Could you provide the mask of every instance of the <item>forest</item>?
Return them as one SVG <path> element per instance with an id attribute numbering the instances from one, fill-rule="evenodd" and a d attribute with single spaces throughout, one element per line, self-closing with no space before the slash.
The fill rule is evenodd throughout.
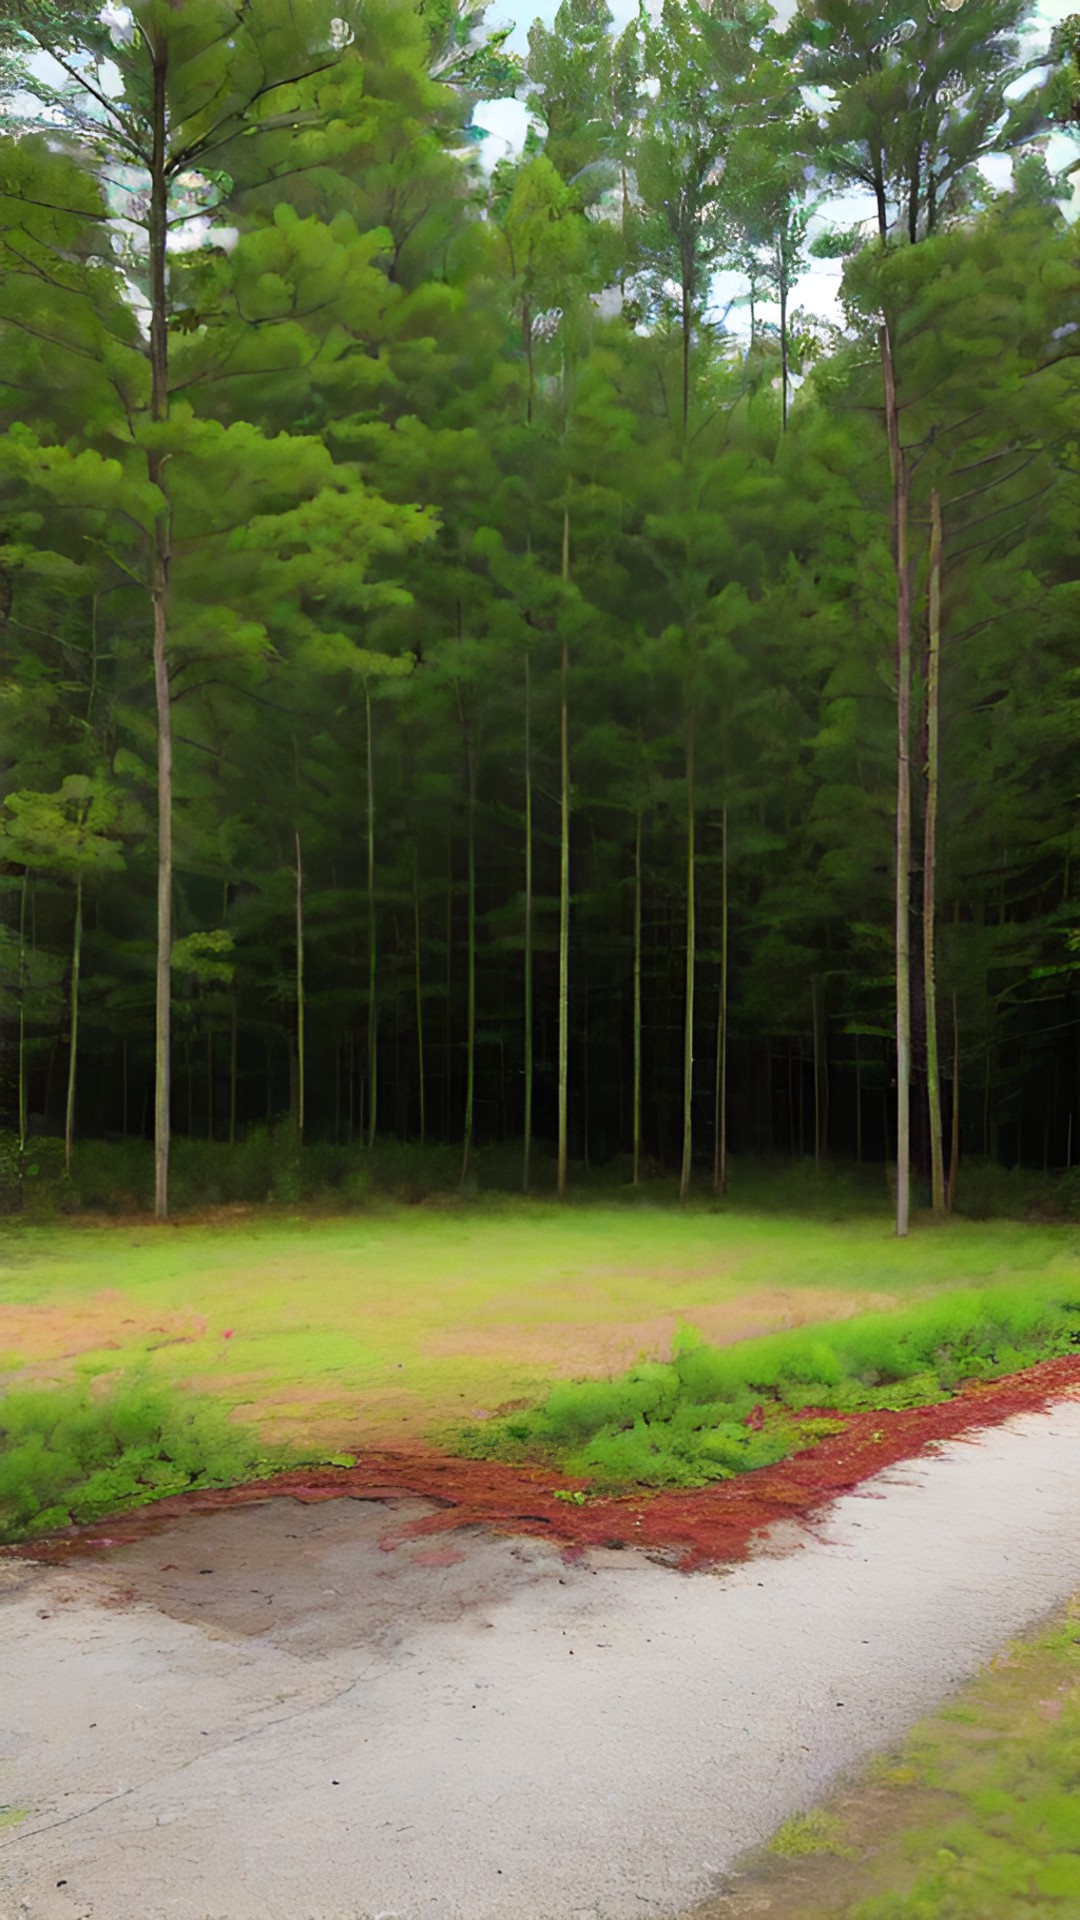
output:
<path id="1" fill-rule="evenodd" d="M 1070 187 L 1080 106 L 1080 23 L 1039 31 L 1024 0 L 804 0 L 785 24 L 763 0 L 668 0 L 617 30 L 603 0 L 567 0 L 519 58 L 470 0 L 140 0 L 102 7 L 19 0 L 0 25 L 0 901 L 0 1119 L 7 1204 L 48 1146 L 62 1175 L 94 1141 L 153 1144 L 154 1207 L 165 1216 L 173 1138 L 237 1148 L 261 1129 L 360 1155 L 386 1141 L 445 1149 L 463 1186 L 484 1151 L 524 1190 L 599 1168 L 722 1194 L 740 1160 L 856 1161 L 894 1172 L 898 1233 L 915 1203 L 948 1210 L 967 1162 L 1064 1172 L 1080 1161 L 1080 257 Z M 523 153 L 483 165 L 477 103 L 514 94 L 530 114 Z M 811 257 L 843 262 L 842 312 L 816 315 L 795 294 Z"/>

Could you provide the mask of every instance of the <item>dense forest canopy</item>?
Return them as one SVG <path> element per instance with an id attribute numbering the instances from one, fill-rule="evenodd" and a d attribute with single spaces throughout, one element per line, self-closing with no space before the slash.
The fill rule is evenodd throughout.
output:
<path id="1" fill-rule="evenodd" d="M 907 1227 L 908 1161 L 941 1211 L 965 1155 L 1065 1169 L 1080 1158 L 1080 256 L 1067 176 L 1047 164 L 1080 113 L 1077 21 L 1033 52 L 1024 0 L 806 0 L 782 28 L 763 0 L 669 0 L 616 34 L 603 0 L 567 0 L 520 62 L 457 0 L 141 0 L 104 7 L 18 0 L 0 28 L 0 402 L 1 1116 L 20 1167 L 35 1136 L 112 1137 L 155 1138 L 158 1213 L 166 1212 L 170 1133 L 234 1142 L 264 1123 L 305 1140 L 455 1142 L 464 1181 L 476 1148 L 516 1142 L 526 1188 L 542 1148 L 563 1191 L 569 1163 L 669 1169 L 724 1190 L 730 1155 L 833 1155 L 897 1163 L 898 1229 Z M 521 158 L 482 171 L 471 121 L 477 99 L 517 89 L 532 128 Z M 844 259 L 842 324 L 799 309 L 794 292 L 812 247 Z M 736 332 L 716 318 L 713 283 L 735 269 L 747 293 Z M 828 227 L 830 201 L 857 187 L 869 216 L 848 231 Z M 1011 185 L 995 189 L 980 161 L 1010 154 Z"/>

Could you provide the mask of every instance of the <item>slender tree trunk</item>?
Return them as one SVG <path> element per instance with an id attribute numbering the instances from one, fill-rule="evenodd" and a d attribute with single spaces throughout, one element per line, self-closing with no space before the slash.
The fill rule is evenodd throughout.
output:
<path id="1" fill-rule="evenodd" d="M 589 1057 L 589 942 L 586 934 L 581 943 L 581 983 L 579 1001 L 581 1012 L 581 1111 L 582 1157 L 586 1176 L 591 1172 L 589 1136 L 590 1113 L 589 1108 L 590 1068 Z"/>
<path id="2" fill-rule="evenodd" d="M 858 1028 L 855 1028 L 856 1103 L 855 1111 L 856 1131 L 856 1156 L 857 1164 L 861 1165 L 863 1156 L 862 1125 L 862 1073 L 860 1039 Z"/>
<path id="3" fill-rule="evenodd" d="M 636 817 L 633 976 L 633 1185 L 640 1183 L 642 1124 L 642 842 L 643 820 L 642 809 L 639 804 Z"/>
<path id="4" fill-rule="evenodd" d="M 64 1142 L 65 1174 L 70 1179 L 72 1166 L 77 1060 L 79 1004 L 79 993 L 83 923 L 82 899 L 83 895 L 82 875 L 77 879 L 70 996 L 70 1035 Z"/>
<path id="5" fill-rule="evenodd" d="M 369 995 L 368 1018 L 368 1074 L 369 1082 L 367 1128 L 367 1142 L 369 1149 L 375 1144 L 377 1119 L 377 1053 L 378 1031 L 377 1004 L 377 939 L 375 885 L 375 796 L 373 750 L 372 711 L 370 688 L 365 682 L 366 779 L 367 783 L 367 889 L 369 948 L 368 987 Z"/>
<path id="6" fill-rule="evenodd" d="M 727 1060 L 728 1038 L 729 890 L 728 809 L 725 803 L 722 813 L 721 902 L 721 973 L 717 1030 L 715 1121 L 714 1191 L 719 1197 L 725 1193 L 727 1184 Z"/>
<path id="7" fill-rule="evenodd" d="M 354 1136 L 355 1106 L 355 1035 L 351 1027 L 347 1036 L 346 1071 L 347 1093 L 347 1123 L 346 1136 L 347 1144 L 351 1147 Z"/>
<path id="8" fill-rule="evenodd" d="M 214 1137 L 214 1090 L 213 1067 L 213 1030 L 208 1023 L 206 1037 L 207 1075 L 207 1138 L 212 1141 Z"/>
<path id="9" fill-rule="evenodd" d="M 27 981 L 26 942 L 26 913 L 28 882 L 28 873 L 24 870 L 20 891 L 19 946 L 19 1029 L 18 1052 L 18 1087 L 17 1091 L 19 1151 L 20 1157 L 25 1153 L 27 1134 L 27 1094 L 25 1028 Z"/>
<path id="10" fill-rule="evenodd" d="M 952 1213 L 954 1207 L 960 1150 L 960 1045 L 957 992 L 954 988 L 952 996 L 953 1054 L 952 1108 L 951 1125 L 950 1160 L 945 1195 L 946 1212 Z"/>
<path id="11" fill-rule="evenodd" d="M 296 969 L 296 1011 L 297 1073 L 296 1123 L 298 1141 L 303 1144 L 305 1117 L 305 1012 L 304 965 L 303 869 L 300 834 L 298 828 L 295 832 L 296 865 L 295 870 Z"/>
<path id="12" fill-rule="evenodd" d="M 93 709 L 97 692 L 99 668 L 98 622 L 99 596 L 96 592 L 91 598 L 90 617 L 90 639 L 91 673 L 87 701 L 86 722 L 88 730 L 92 724 Z"/>
<path id="13" fill-rule="evenodd" d="M 426 1143 L 426 1088 L 422 986 L 420 908 L 418 848 L 414 837 L 413 848 L 414 987 L 418 1066 L 419 1112 L 419 1140 L 422 1148 Z"/>
<path id="14" fill-rule="evenodd" d="M 822 1056 L 821 1031 L 821 1012 L 818 980 L 815 976 L 811 982 L 814 1107 L 814 1149 L 815 1173 L 820 1175 L 823 1143 Z"/>
<path id="15" fill-rule="evenodd" d="M 681 424 L 682 444 L 685 449 L 688 433 L 692 323 L 691 290 L 689 283 L 683 280 L 681 303 L 681 325 L 682 389 Z"/>
<path id="16" fill-rule="evenodd" d="M 921 178 L 921 167 L 920 163 L 921 145 L 917 145 L 913 159 L 908 186 L 908 240 L 913 246 L 918 240 L 918 218 Z"/>
<path id="17" fill-rule="evenodd" d="M 527 298 L 522 305 L 522 332 L 527 374 L 526 401 L 526 424 L 531 425 L 533 416 L 535 393 L 534 334 L 531 308 Z"/>
<path id="18" fill-rule="evenodd" d="M 991 1094 L 993 1055 L 991 1031 L 988 1018 L 988 1026 L 984 1052 L 983 1125 L 983 1156 L 988 1160 L 991 1156 Z"/>
<path id="19" fill-rule="evenodd" d="M 447 835 L 447 876 L 446 949 L 444 1043 L 445 1072 L 443 1094 L 443 1137 L 446 1142 L 450 1139 L 451 1089 L 452 1071 L 452 1012 L 453 894 L 454 885 L 452 828 L 448 820 Z"/>
<path id="20" fill-rule="evenodd" d="M 923 896 L 923 938 L 927 1087 L 929 1110 L 933 1214 L 941 1218 L 946 1210 L 937 1019 L 936 966 L 936 843 L 939 785 L 939 686 L 941 618 L 942 518 L 939 492 L 936 487 L 931 490 L 931 530 L 929 572 L 929 617 L 928 628 L 926 801 L 924 831 Z"/>
<path id="21" fill-rule="evenodd" d="M 686 950 L 683 1080 L 682 1150 L 679 1198 L 685 1200 L 689 1191 L 692 1161 L 692 1110 L 695 965 L 696 961 L 694 816 L 695 810 L 694 763 L 694 723 L 691 715 L 688 719 L 686 746 L 687 824 L 686 855 L 687 869 Z"/>
<path id="22" fill-rule="evenodd" d="M 895 955 L 896 977 L 897 1126 L 896 1234 L 902 1238 L 908 1233 L 910 1202 L 910 1074 L 911 1052 L 910 919 L 911 810 L 910 730 L 911 724 L 911 583 L 908 553 L 909 477 L 906 455 L 900 440 L 900 420 L 894 364 L 888 326 L 879 329 L 893 493 L 893 544 L 897 586 L 897 778 L 895 828 Z"/>
<path id="23" fill-rule="evenodd" d="M 504 962 L 500 961 L 499 969 L 499 1081 L 500 1139 L 505 1140 L 510 1137 L 510 1128 L 507 1092 L 506 1041 L 506 975 Z"/>
<path id="24" fill-rule="evenodd" d="M 126 1141 L 128 1134 L 128 1107 L 129 1103 L 128 1074 L 128 1049 L 126 1037 L 122 1042 L 122 1139 Z"/>
<path id="25" fill-rule="evenodd" d="M 526 649 L 525 662 L 524 760 L 525 841 L 524 991 L 524 1095 L 522 1188 L 526 1194 L 530 1190 L 531 1168 L 533 1101 L 533 832 L 532 805 L 531 701 L 531 657 Z"/>
<path id="26" fill-rule="evenodd" d="M 885 239 L 888 231 L 888 218 L 885 189 L 883 156 L 879 152 L 875 157 L 873 186 L 876 209 L 878 232 L 879 238 Z"/>
<path id="27" fill-rule="evenodd" d="M 782 397 L 782 432 L 787 430 L 789 406 L 788 379 L 789 345 L 788 330 L 788 302 L 789 294 L 787 264 L 783 237 L 778 246 L 778 263 Z"/>
<path id="28" fill-rule="evenodd" d="M 471 732 L 459 682 L 457 696 L 465 750 L 467 793 L 467 964 L 466 1083 L 462 1159 L 460 1182 L 464 1188 L 468 1173 L 473 1131 L 475 1072 L 476 997 L 475 960 L 475 759 Z"/>
<path id="29" fill-rule="evenodd" d="M 156 448 L 148 454 L 148 478 L 163 495 L 152 529 L 150 563 L 157 748 L 158 850 L 154 1126 L 155 1148 L 155 1216 L 167 1218 L 170 1129 L 171 983 L 173 866 L 172 837 L 172 738 L 168 651 L 168 605 L 171 539 L 169 506 L 164 493 L 166 455 Z M 151 418 L 156 425 L 168 419 L 169 405 L 168 306 L 166 256 L 168 233 L 168 183 L 166 167 L 167 113 L 167 57 L 162 48 L 152 48 L 152 138 L 148 232 L 150 303 Z"/>
<path id="30" fill-rule="evenodd" d="M 236 1143 L 237 1111 L 238 1020 L 237 1002 L 235 991 L 232 996 L 230 1011 L 229 1098 L 229 1145 L 233 1147 Z"/>
<path id="31" fill-rule="evenodd" d="M 570 789 L 568 707 L 569 683 L 569 659 L 564 610 L 560 666 L 560 878 L 558 1076 L 557 1153 L 557 1191 L 560 1199 L 565 1196 L 567 1181 L 567 1110 L 569 1017 Z M 564 509 L 561 576 L 565 586 L 570 579 L 570 515 L 568 502 Z"/>

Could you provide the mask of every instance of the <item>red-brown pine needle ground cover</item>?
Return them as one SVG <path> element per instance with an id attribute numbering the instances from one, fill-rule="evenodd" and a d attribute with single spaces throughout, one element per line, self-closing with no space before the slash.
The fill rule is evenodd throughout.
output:
<path id="1" fill-rule="evenodd" d="M 96 1523 L 17 1550 L 32 1558 L 59 1561 L 134 1541 L 180 1514 L 210 1511 L 282 1496 L 309 1503 L 344 1497 L 381 1502 L 411 1496 L 438 1503 L 433 1514 L 389 1526 L 383 1543 L 388 1551 L 403 1541 L 433 1535 L 432 1560 L 457 1557 L 450 1536 L 459 1529 L 479 1526 L 558 1541 L 570 1554 L 592 1547 L 637 1548 L 690 1570 L 740 1560 L 753 1551 L 765 1529 L 780 1519 L 812 1525 L 831 1501 L 883 1470 L 933 1447 L 1080 1392 L 1080 1355 L 1051 1359 L 1020 1374 L 989 1383 L 971 1383 L 945 1403 L 897 1411 L 870 1411 L 843 1415 L 843 1429 L 782 1462 L 706 1488 L 587 1497 L 580 1505 L 565 1497 L 585 1488 L 552 1470 L 462 1459 L 425 1449 L 368 1452 L 351 1468 L 299 1469 L 253 1485 L 173 1497 L 113 1522 Z"/>

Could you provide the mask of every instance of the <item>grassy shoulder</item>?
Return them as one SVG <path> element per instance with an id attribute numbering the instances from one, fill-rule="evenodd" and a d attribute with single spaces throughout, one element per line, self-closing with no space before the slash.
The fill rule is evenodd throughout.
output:
<path id="1" fill-rule="evenodd" d="M 830 1324 L 812 1325 L 723 1347 L 708 1346 L 692 1328 L 681 1330 L 671 1362 L 638 1365 L 620 1378 L 558 1384 L 537 1406 L 462 1432 L 461 1449 L 474 1456 L 551 1462 L 603 1492 L 629 1486 L 700 1486 L 777 1462 L 836 1429 L 836 1416 L 867 1410 L 891 1411 L 944 1401 L 969 1381 L 997 1379 L 1058 1355 L 1080 1353 L 1080 1277 L 1063 1273 L 1039 1280 L 952 1291 L 914 1304 Z"/>
<path id="2" fill-rule="evenodd" d="M 766 1912 L 772 1920 L 1027 1920 L 1080 1914 L 1080 1597 L 1052 1627 L 1010 1646 L 945 1708 L 919 1725 L 901 1751 L 881 1758 L 829 1802 L 791 1821 L 722 1891 L 694 1914 L 693 1920 L 737 1920 Z"/>

